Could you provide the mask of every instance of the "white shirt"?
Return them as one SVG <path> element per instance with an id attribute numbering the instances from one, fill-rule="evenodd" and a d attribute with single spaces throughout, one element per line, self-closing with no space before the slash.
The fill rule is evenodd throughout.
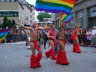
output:
<path id="1" fill-rule="evenodd" d="M 30 36 L 26 37 L 28 38 L 28 41 L 30 41 Z"/>
<path id="2" fill-rule="evenodd" d="M 92 34 L 90 30 L 89 32 L 86 33 L 88 41 L 89 40 L 93 39 L 92 38 L 92 35 L 90 34 Z"/>
<path id="3" fill-rule="evenodd" d="M 96 33 L 96 29 L 94 30 L 92 30 L 92 35 L 95 35 Z"/>

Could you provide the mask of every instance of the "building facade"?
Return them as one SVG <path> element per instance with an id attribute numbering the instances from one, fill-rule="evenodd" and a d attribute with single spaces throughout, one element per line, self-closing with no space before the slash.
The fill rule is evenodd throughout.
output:
<path id="1" fill-rule="evenodd" d="M 43 21 L 41 22 L 37 22 L 39 26 L 47 27 L 49 24 L 53 24 L 52 19 L 50 18 L 43 18 Z"/>
<path id="2" fill-rule="evenodd" d="M 34 19 L 35 21 L 35 13 L 34 6 L 30 4 L 25 1 L 23 4 L 24 10 L 24 24 L 26 25 L 30 25 L 31 24 Z"/>
<path id="3" fill-rule="evenodd" d="M 66 24 L 68 28 L 69 27 L 70 29 L 70 27 L 74 27 L 74 25 L 78 25 L 83 28 L 93 28 L 91 27 L 96 26 L 96 0 L 78 0 L 74 8 L 73 8 L 71 13 L 73 14 L 74 18 L 69 24 Z M 55 17 L 54 23 L 58 28 L 58 24 L 60 20 L 60 15 L 62 14 L 59 13 L 54 15 L 56 16 Z"/>
<path id="4" fill-rule="evenodd" d="M 6 17 L 8 17 L 11 21 L 13 18 L 16 22 L 20 20 L 23 22 L 24 21 L 23 12 L 24 8 L 17 2 L 0 2 L 0 23 L 4 22 L 3 21 L 3 18 Z"/>
<path id="5" fill-rule="evenodd" d="M 52 13 L 51 16 L 53 23 L 57 29 L 59 26 L 61 13 Z"/>
<path id="6" fill-rule="evenodd" d="M 73 9 L 72 12 L 74 15 L 74 23 L 77 22 L 77 24 L 83 28 L 93 28 L 91 27 L 96 26 L 96 0 L 81 0 L 78 2 L 77 3 Z"/>
<path id="7" fill-rule="evenodd" d="M 34 7 L 34 6 L 28 3 L 24 0 L 0 0 L 0 25 L 3 21 L 3 18 L 6 17 L 8 17 L 8 19 L 13 20 L 13 18 L 16 22 L 21 21 L 23 25 L 24 24 L 28 24 L 28 25 L 32 23 L 33 19 L 35 18 Z"/>

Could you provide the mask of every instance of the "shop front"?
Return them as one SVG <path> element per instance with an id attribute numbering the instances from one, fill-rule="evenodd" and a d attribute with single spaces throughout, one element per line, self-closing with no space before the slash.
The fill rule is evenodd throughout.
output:
<path id="1" fill-rule="evenodd" d="M 96 6 L 94 7 L 89 8 L 89 17 L 88 21 L 89 21 L 88 27 L 91 28 L 94 26 L 96 26 Z"/>

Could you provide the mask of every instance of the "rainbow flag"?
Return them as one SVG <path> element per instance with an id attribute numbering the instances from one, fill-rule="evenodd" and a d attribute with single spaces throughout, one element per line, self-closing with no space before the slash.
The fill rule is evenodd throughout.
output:
<path id="1" fill-rule="evenodd" d="M 65 23 L 67 23 L 71 21 L 74 17 L 73 18 L 73 14 L 69 14 L 65 20 Z"/>
<path id="2" fill-rule="evenodd" d="M 0 43 L 1 43 L 10 31 L 12 29 L 7 29 L 3 30 L 0 30 Z"/>
<path id="3" fill-rule="evenodd" d="M 71 14 L 67 15 L 64 13 L 62 13 L 60 19 L 60 24 L 64 23 L 62 22 L 68 23 L 69 22 L 73 19 L 73 15 Z"/>
<path id="4" fill-rule="evenodd" d="M 64 22 L 68 15 L 67 15 L 64 13 L 62 13 L 60 19 L 60 25 L 63 21 Z"/>
<path id="5" fill-rule="evenodd" d="M 71 11 L 75 4 L 77 0 L 36 0 L 35 9 L 38 11 L 42 11 L 54 13 L 64 13 L 68 15 Z"/>

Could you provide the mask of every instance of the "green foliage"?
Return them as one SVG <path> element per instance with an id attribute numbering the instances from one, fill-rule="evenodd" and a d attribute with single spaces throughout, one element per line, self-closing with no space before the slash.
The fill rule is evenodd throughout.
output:
<path id="1" fill-rule="evenodd" d="M 43 21 L 43 18 L 51 18 L 51 15 L 47 13 L 43 12 L 40 12 L 37 17 L 37 18 L 39 21 Z"/>
<path id="2" fill-rule="evenodd" d="M 2 28 L 2 24 L 0 24 L 0 28 Z"/>
<path id="3" fill-rule="evenodd" d="M 15 20 L 13 18 L 12 23 L 12 27 L 15 28 L 16 28 L 15 24 L 16 24 Z"/>
<path id="4" fill-rule="evenodd" d="M 15 27 L 13 28 L 16 28 L 16 26 L 14 27 L 15 24 L 15 20 L 12 20 L 12 21 L 6 17 L 4 17 L 3 22 L 1 27 L 3 28 L 1 29 L 6 29 L 6 27 L 10 28 Z"/>
<path id="5" fill-rule="evenodd" d="M 8 18 L 6 17 L 4 17 L 2 25 L 2 29 L 6 29 L 8 22 Z"/>
<path id="6" fill-rule="evenodd" d="M 9 19 L 7 23 L 8 28 L 11 28 L 12 23 L 10 19 Z"/>

